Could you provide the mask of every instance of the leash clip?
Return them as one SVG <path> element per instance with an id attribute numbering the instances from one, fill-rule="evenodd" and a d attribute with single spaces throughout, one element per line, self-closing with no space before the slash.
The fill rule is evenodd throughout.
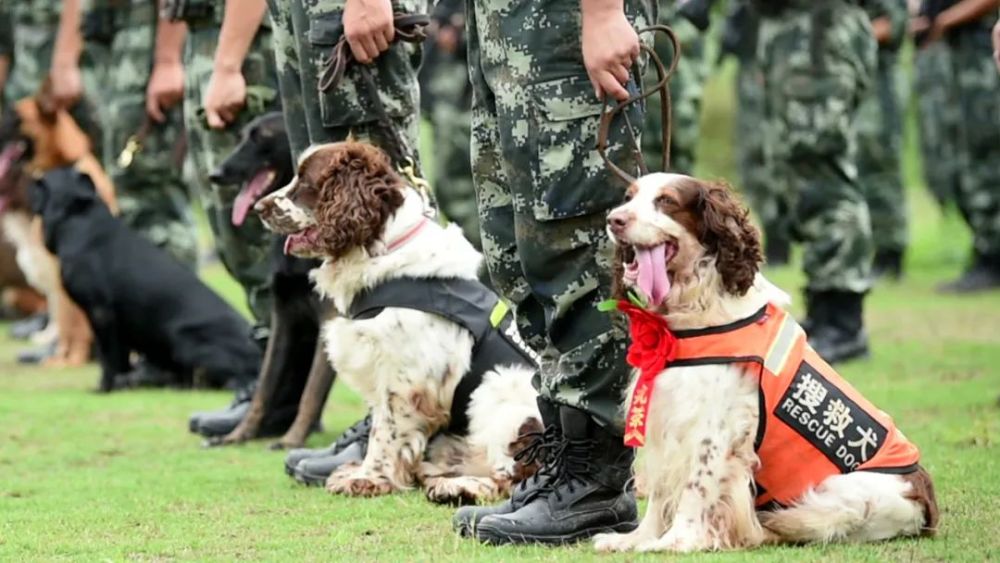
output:
<path id="1" fill-rule="evenodd" d="M 404 158 L 403 164 L 400 168 L 400 172 L 410 184 L 413 187 L 419 192 L 427 205 L 426 204 L 424 215 L 431 219 L 437 219 L 437 213 L 433 203 L 431 186 L 427 180 L 419 176 L 416 172 L 416 167 L 412 157 L 408 156 Z"/>
<path id="2" fill-rule="evenodd" d="M 141 150 L 142 146 L 138 139 L 137 135 L 132 135 L 127 141 L 125 147 L 118 156 L 117 163 L 120 168 L 125 169 L 129 167 L 133 161 L 135 154 Z"/>

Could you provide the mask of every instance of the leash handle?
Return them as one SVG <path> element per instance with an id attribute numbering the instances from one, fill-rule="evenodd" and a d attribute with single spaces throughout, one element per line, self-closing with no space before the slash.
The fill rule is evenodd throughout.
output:
<path id="1" fill-rule="evenodd" d="M 634 129 L 627 114 L 622 111 L 628 106 L 638 101 L 647 99 L 656 93 L 660 92 L 660 107 L 662 122 L 661 134 L 663 147 L 662 160 L 662 168 L 665 172 L 670 169 L 670 160 L 672 117 L 671 113 L 672 103 L 668 82 L 676 70 L 681 54 L 680 43 L 675 33 L 670 27 L 663 25 L 655 25 L 639 30 L 637 34 L 650 33 L 662 33 L 670 40 L 673 50 L 673 55 L 668 68 L 651 47 L 641 44 L 641 50 L 647 54 L 654 65 L 658 80 L 654 86 L 631 96 L 627 99 L 618 103 L 608 112 L 608 108 L 612 102 L 606 94 L 602 100 L 603 109 L 599 127 L 596 149 L 607 167 L 628 185 L 634 182 L 636 178 L 610 160 L 606 153 L 610 128 L 614 119 L 619 113 L 623 114 L 634 154 L 637 158 L 641 175 L 647 174 L 648 170 Z M 635 75 L 639 77 L 637 65 L 633 70 Z"/>

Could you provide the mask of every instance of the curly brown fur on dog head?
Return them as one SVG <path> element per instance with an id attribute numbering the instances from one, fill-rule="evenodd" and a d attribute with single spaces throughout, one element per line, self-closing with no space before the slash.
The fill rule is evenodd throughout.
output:
<path id="1" fill-rule="evenodd" d="M 387 154 L 370 144 L 359 142 L 342 142 L 319 148 L 307 158 L 306 166 L 300 167 L 300 177 L 316 191 L 312 208 L 317 224 L 319 250 L 333 259 L 339 258 L 356 248 L 370 248 L 379 238 L 387 222 L 404 202 L 404 182 L 394 169 Z"/>
<path id="2" fill-rule="evenodd" d="M 752 285 L 763 258 L 759 232 L 750 220 L 748 209 L 743 206 L 730 187 L 725 182 L 713 182 L 695 181 L 693 188 L 689 183 L 686 190 L 693 190 L 692 202 L 687 207 L 690 213 L 690 224 L 698 224 L 698 239 L 709 253 L 716 255 L 716 267 L 722 278 L 725 289 L 734 295 L 744 295 Z M 674 219 L 683 224 L 686 220 L 683 215 Z"/>

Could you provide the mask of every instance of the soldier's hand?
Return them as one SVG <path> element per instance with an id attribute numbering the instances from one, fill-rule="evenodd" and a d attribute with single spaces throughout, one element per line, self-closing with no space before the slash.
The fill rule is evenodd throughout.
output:
<path id="1" fill-rule="evenodd" d="M 640 45 L 638 35 L 626 18 L 623 10 L 619 8 L 606 9 L 598 8 L 588 8 L 588 3 L 583 1 L 582 38 L 582 48 L 584 63 L 597 97 L 602 100 L 606 94 L 622 102 L 630 96 L 623 85 L 628 82 L 630 69 L 640 52 Z"/>
<path id="2" fill-rule="evenodd" d="M 225 70 L 217 68 L 213 73 L 204 94 L 203 103 L 209 127 L 213 129 L 222 129 L 234 120 L 245 105 L 247 93 L 245 78 L 239 70 Z"/>
<path id="3" fill-rule="evenodd" d="M 166 120 L 165 112 L 182 101 L 184 92 L 184 70 L 182 64 L 175 62 L 158 62 L 154 64 L 146 90 L 146 114 L 156 122 L 161 123 Z"/>
<path id="4" fill-rule="evenodd" d="M 390 0 L 346 0 L 343 16 L 344 32 L 352 52 L 356 60 L 366 64 L 375 60 L 380 54 L 388 49 L 394 37 L 394 22 L 392 5 Z"/>
<path id="5" fill-rule="evenodd" d="M 80 69 L 78 65 L 70 63 L 71 64 L 62 64 L 53 66 L 50 71 L 50 77 L 52 89 L 52 96 L 58 107 L 67 109 L 73 107 L 82 95 L 82 78 Z"/>
<path id="6" fill-rule="evenodd" d="M 918 46 L 922 47 L 934 42 L 942 38 L 944 33 L 944 28 L 925 16 L 918 16 L 910 20 L 910 34 L 917 39 Z"/>

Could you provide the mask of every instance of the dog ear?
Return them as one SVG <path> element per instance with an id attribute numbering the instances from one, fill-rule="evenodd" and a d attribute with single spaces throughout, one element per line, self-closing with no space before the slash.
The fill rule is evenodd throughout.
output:
<path id="1" fill-rule="evenodd" d="M 320 235 L 319 240 L 326 254 L 333 258 L 341 257 L 355 248 L 370 248 L 379 238 L 387 221 L 403 203 L 402 181 L 392 168 L 388 158 L 384 153 L 373 146 L 362 143 L 345 143 L 330 150 L 321 181 L 317 202 L 314 210 Z"/>
<path id="2" fill-rule="evenodd" d="M 756 274 L 763 259 L 759 232 L 749 219 L 749 212 L 726 183 L 719 182 L 700 182 L 697 197 L 697 208 L 702 221 L 703 232 L 700 240 L 708 251 L 716 255 L 716 267 L 720 274 L 726 290 L 735 295 L 744 295 L 753 284 Z"/>

